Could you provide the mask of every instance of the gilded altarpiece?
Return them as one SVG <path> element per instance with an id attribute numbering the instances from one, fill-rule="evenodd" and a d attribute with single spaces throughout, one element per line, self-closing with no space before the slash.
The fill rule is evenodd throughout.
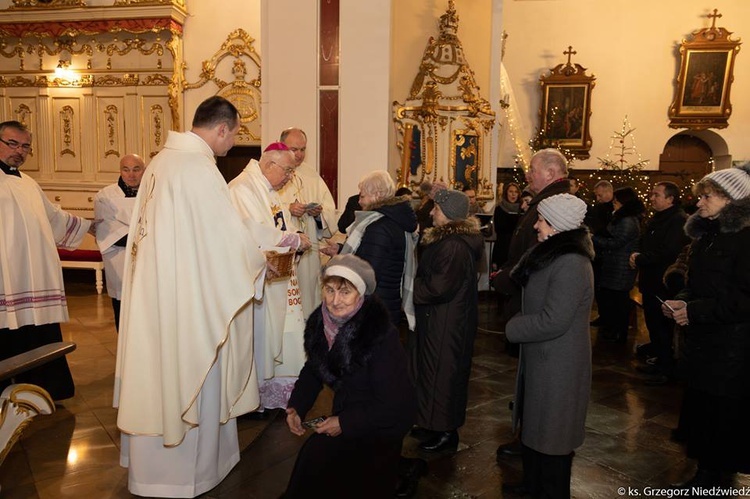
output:
<path id="1" fill-rule="evenodd" d="M 162 148 L 168 129 L 178 130 L 181 122 L 183 77 L 182 26 L 187 15 L 184 0 L 112 0 L 112 5 L 88 5 L 86 0 L 0 0 L 0 120 L 17 120 L 27 125 L 33 132 L 34 149 L 24 166 L 24 171 L 34 176 L 52 199 L 77 211 L 89 211 L 92 193 L 117 179 L 120 159 L 127 153 L 137 153 L 148 160 Z M 64 204 L 67 192 L 88 194 L 69 207 Z"/>
<path id="2" fill-rule="evenodd" d="M 459 19 L 452 0 L 439 21 L 440 36 L 430 38 L 409 94 L 404 103 L 394 102 L 393 107 L 394 118 L 402 160 L 397 176 L 399 184 L 414 188 L 424 181 L 442 181 L 457 189 L 469 186 L 475 189 L 479 200 L 492 199 L 491 168 L 492 152 L 488 146 L 495 123 L 495 113 L 488 102 L 481 95 L 457 34 Z"/>

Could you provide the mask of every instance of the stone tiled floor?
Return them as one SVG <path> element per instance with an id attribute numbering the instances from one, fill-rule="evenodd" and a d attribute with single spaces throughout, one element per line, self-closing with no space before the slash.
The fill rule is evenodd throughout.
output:
<path id="1" fill-rule="evenodd" d="M 116 339 L 109 297 L 96 295 L 92 285 L 75 283 L 67 285 L 71 321 L 63 326 L 65 339 L 75 341 L 79 348 L 68 357 L 77 386 L 77 396 L 59 404 L 56 414 L 36 419 L 0 468 L 1 495 L 5 498 L 128 498 L 126 470 L 118 466 L 119 435 L 116 426 L 116 413 L 111 404 Z M 632 355 L 633 343 L 645 341 L 645 332 L 633 330 L 627 346 L 599 343 L 592 328 L 594 368 L 592 396 L 587 421 L 587 438 L 574 459 L 572 485 L 574 498 L 617 498 L 619 487 L 628 487 L 645 497 L 646 487 L 659 487 L 691 476 L 695 465 L 684 457 L 682 446 L 669 441 L 669 433 L 677 421 L 681 389 L 676 383 L 658 387 L 644 386 Z M 421 480 L 417 498 L 500 498 L 502 481 L 518 481 L 521 476 L 521 460 L 508 458 L 499 467 L 494 458 L 497 446 L 511 438 L 509 402 L 512 398 L 516 361 L 504 353 L 503 337 L 493 332 L 495 313 L 493 300 L 484 295 L 480 317 L 482 327 L 476 343 L 466 425 L 460 429 L 461 442 L 455 454 L 421 456 L 429 460 L 429 474 Z M 276 498 L 283 492 L 302 440 L 288 433 L 282 416 L 277 415 L 264 421 L 239 420 L 242 460 L 222 484 L 203 496 L 212 498 Z M 416 441 L 407 436 L 404 454 L 418 456 Z M 739 485 L 750 486 L 749 477 L 740 477 Z"/>

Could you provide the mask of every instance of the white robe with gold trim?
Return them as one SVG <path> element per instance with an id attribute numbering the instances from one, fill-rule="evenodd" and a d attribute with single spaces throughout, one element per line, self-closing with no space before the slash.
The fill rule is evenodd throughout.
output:
<path id="1" fill-rule="evenodd" d="M 68 314 L 61 266 L 56 247 L 74 250 L 80 245 L 90 226 L 90 221 L 70 214 L 49 202 L 39 185 L 30 177 L 22 173 L 20 178 L 0 172 L 0 265 L 0 328 L 18 329 L 27 325 L 40 325 L 67 322 Z"/>
<path id="2" fill-rule="evenodd" d="M 258 408 L 259 398 L 253 355 L 252 301 L 261 285 L 265 260 L 255 239 L 232 205 L 227 187 L 217 168 L 212 150 L 197 134 L 169 132 L 164 149 L 154 158 L 143 177 L 128 238 L 121 321 L 115 377 L 114 405 L 119 408 L 117 425 L 126 441 L 121 450 L 121 464 L 129 467 L 129 488 L 134 494 L 154 496 L 193 497 L 217 485 L 239 460 L 235 417 Z"/>
<path id="3" fill-rule="evenodd" d="M 305 319 L 321 304 L 321 292 L 320 273 L 321 263 L 320 244 L 323 239 L 332 237 L 337 231 L 337 219 L 335 203 L 327 185 L 314 168 L 303 162 L 300 166 L 296 167 L 294 177 L 278 192 L 286 210 L 290 204 L 296 201 L 304 204 L 313 203 L 322 204 L 323 210 L 319 218 L 321 225 L 320 229 L 312 216 L 305 214 L 301 217 L 291 217 L 296 230 L 304 232 L 309 238 L 312 244 L 311 250 L 303 253 L 297 266 L 297 271 Z"/>
<path id="4" fill-rule="evenodd" d="M 265 282 L 263 299 L 254 302 L 255 314 L 255 335 L 256 359 L 261 386 L 261 404 L 267 408 L 285 407 L 296 379 L 305 361 L 303 342 L 304 328 L 304 319 L 296 277 Z M 277 229 L 280 240 L 284 232 L 296 232 L 289 222 L 291 218 L 288 209 L 284 208 L 278 195 L 262 173 L 257 160 L 253 160 L 229 185 L 232 200 L 241 215 L 265 226 Z"/>

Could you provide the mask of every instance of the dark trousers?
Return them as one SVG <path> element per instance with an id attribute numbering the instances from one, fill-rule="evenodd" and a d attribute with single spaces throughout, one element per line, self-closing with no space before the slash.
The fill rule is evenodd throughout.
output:
<path id="1" fill-rule="evenodd" d="M 356 497 L 377 499 L 393 497 L 398 477 L 398 467 L 402 442 L 402 438 L 362 439 L 350 439 L 342 436 L 332 437 L 315 433 L 308 439 L 300 450 L 286 491 L 283 499 L 324 497 L 347 499 Z"/>
<path id="2" fill-rule="evenodd" d="M 675 322 L 663 315 L 661 305 L 655 294 L 643 293 L 643 312 L 651 343 L 651 351 L 658 359 L 656 364 L 664 370 L 670 370 L 673 362 L 673 354 L 672 349 L 673 337 Z"/>
<path id="3" fill-rule="evenodd" d="M 550 455 L 541 453 L 522 444 L 522 454 L 524 478 L 524 484 L 532 497 L 540 499 L 570 499 L 570 483 L 573 453 L 565 455 Z"/>
<path id="4" fill-rule="evenodd" d="M 62 357 L 17 375 L 11 380 L 0 381 L 0 391 L 13 383 L 27 383 L 37 385 L 45 389 L 49 393 L 53 400 L 60 400 L 74 397 L 75 389 L 71 373 L 66 358 Z M 27 325 L 15 330 L 7 329 L 0 329 L 0 361 L 45 345 L 62 341 L 62 336 L 59 323 L 40 325 Z"/>
<path id="5" fill-rule="evenodd" d="M 630 316 L 632 305 L 629 295 L 629 290 L 613 290 L 602 287 L 598 299 L 600 300 L 598 304 L 601 321 L 601 327 L 611 335 L 623 341 L 627 336 L 630 320 Z"/>
<path id="6" fill-rule="evenodd" d="M 121 301 L 114 298 L 111 299 L 114 313 L 114 317 L 116 329 L 117 332 L 119 332 L 119 323 L 120 315 Z"/>

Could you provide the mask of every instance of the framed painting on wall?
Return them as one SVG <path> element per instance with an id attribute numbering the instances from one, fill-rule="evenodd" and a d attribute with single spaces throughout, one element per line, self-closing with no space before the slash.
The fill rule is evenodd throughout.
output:
<path id="1" fill-rule="evenodd" d="M 704 129 L 709 128 L 726 128 L 732 111 L 730 100 L 730 93 L 733 76 L 734 61 L 740 45 L 739 41 L 730 40 L 731 33 L 722 28 L 715 28 L 716 11 L 714 11 L 712 27 L 695 31 L 690 41 L 683 40 L 680 47 L 681 61 L 676 87 L 675 98 L 669 110 L 670 128 Z"/>
<path id="2" fill-rule="evenodd" d="M 553 147 L 568 150 L 572 156 L 583 159 L 588 158 L 592 142 L 589 126 L 591 111 L 591 91 L 595 84 L 595 77 L 586 75 L 586 69 L 578 64 L 571 64 L 570 55 L 575 53 L 570 46 L 564 54 L 568 54 L 568 64 L 560 64 L 551 70 L 550 74 L 541 76 L 540 81 L 542 93 L 539 132 L 534 144 L 536 148 Z"/>

